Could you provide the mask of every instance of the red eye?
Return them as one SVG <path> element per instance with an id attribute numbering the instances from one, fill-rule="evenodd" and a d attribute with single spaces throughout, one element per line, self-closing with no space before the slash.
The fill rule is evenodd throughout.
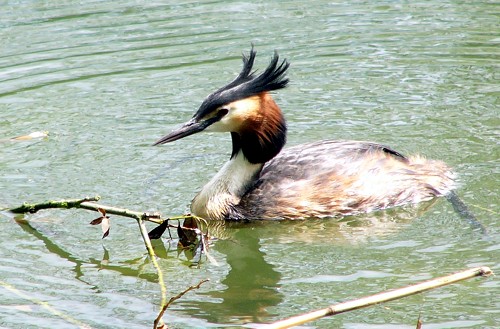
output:
<path id="1" fill-rule="evenodd" d="M 229 110 L 225 108 L 221 108 L 217 113 L 217 117 L 220 118 L 224 117 L 229 111 Z"/>

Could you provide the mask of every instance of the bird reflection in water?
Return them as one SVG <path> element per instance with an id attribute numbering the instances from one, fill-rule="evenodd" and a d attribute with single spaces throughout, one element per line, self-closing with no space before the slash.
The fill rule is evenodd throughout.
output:
<path id="1" fill-rule="evenodd" d="M 257 235 L 258 231 L 237 228 L 219 227 L 219 232 L 223 231 L 227 239 L 216 241 L 211 249 L 224 255 L 230 271 L 220 282 L 225 288 L 213 290 L 205 293 L 199 291 L 197 300 L 181 301 L 182 309 L 188 310 L 190 316 L 201 317 L 212 323 L 237 323 L 264 322 L 274 315 L 270 312 L 270 308 L 279 304 L 283 300 L 283 296 L 279 291 L 281 275 L 266 259 L 266 253 L 261 250 L 260 239 Z"/>
<path id="2" fill-rule="evenodd" d="M 236 324 L 269 322 L 277 316 L 272 309 L 283 301 L 284 296 L 280 291 L 282 275 L 274 264 L 281 260 L 273 259 L 263 251 L 262 245 L 298 243 L 319 244 L 334 246 L 349 245 L 360 245 L 370 238 L 392 234 L 405 227 L 405 224 L 425 212 L 436 200 L 418 205 L 377 212 L 361 216 L 350 216 L 340 219 L 322 219 L 298 221 L 259 221 L 248 223 L 233 223 L 225 221 L 209 221 L 204 223 L 208 225 L 199 228 L 216 239 L 208 251 L 220 261 L 223 254 L 230 271 L 220 282 L 225 287 L 221 288 L 212 283 L 212 290 L 208 292 L 197 292 L 197 297 L 191 300 L 185 299 L 179 301 L 180 307 L 192 317 L 202 318 L 211 323 L 229 323 Z"/>

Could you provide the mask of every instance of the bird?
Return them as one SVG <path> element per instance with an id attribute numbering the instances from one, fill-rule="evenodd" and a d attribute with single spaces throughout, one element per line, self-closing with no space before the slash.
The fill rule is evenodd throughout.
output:
<path id="1" fill-rule="evenodd" d="M 191 119 L 156 141 L 154 145 L 169 143 L 200 132 L 229 132 L 232 140 L 232 151 L 229 159 L 212 179 L 202 187 L 190 204 L 191 214 L 209 220 L 241 221 L 264 220 L 288 220 L 339 217 L 362 214 L 399 206 L 412 205 L 450 194 L 456 187 L 456 175 L 448 165 L 438 160 L 431 160 L 419 155 L 406 156 L 386 145 L 368 141 L 342 140 L 321 140 L 284 148 L 287 135 L 287 126 L 283 112 L 272 97 L 271 93 L 284 88 L 290 83 L 286 74 L 291 64 L 275 51 L 268 66 L 260 73 L 253 69 L 256 53 L 252 44 L 249 54 L 242 53 L 243 68 L 234 80 L 206 97 Z"/>

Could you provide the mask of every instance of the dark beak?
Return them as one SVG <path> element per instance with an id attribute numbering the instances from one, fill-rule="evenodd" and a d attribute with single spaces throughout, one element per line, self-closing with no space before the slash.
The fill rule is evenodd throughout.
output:
<path id="1" fill-rule="evenodd" d="M 200 122 L 193 118 L 177 129 L 165 136 L 156 141 L 153 145 L 163 144 L 175 141 L 188 136 L 202 131 L 209 126 L 212 122 L 202 121 Z"/>

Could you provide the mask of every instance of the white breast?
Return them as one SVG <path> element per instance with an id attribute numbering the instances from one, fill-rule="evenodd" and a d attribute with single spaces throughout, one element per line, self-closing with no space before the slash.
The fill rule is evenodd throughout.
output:
<path id="1" fill-rule="evenodd" d="M 193 200 L 191 206 L 191 211 L 194 215 L 209 219 L 224 219 L 224 216 L 227 212 L 228 208 L 239 203 L 241 198 L 262 168 L 263 164 L 252 164 L 247 161 L 241 152 L 240 152 L 224 165 L 220 170 L 202 189 Z"/>

